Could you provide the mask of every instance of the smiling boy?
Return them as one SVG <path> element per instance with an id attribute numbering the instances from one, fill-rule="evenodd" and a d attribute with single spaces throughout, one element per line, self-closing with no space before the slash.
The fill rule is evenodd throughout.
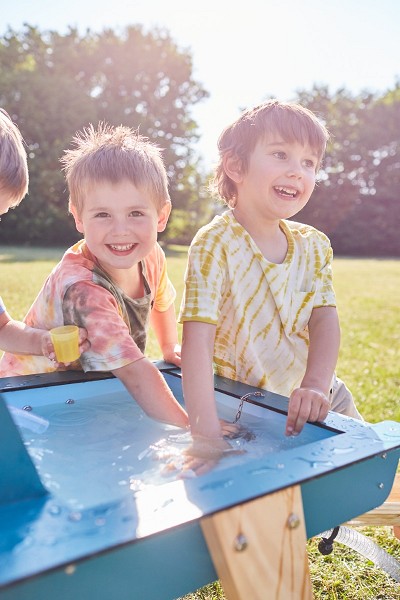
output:
<path id="1" fill-rule="evenodd" d="M 47 279 L 25 318 L 27 325 L 49 329 L 62 324 L 74 323 L 86 328 L 92 347 L 79 358 L 84 371 L 110 371 L 119 378 L 146 413 L 153 418 L 183 427 L 188 425 L 187 414 L 176 400 L 155 365 L 144 356 L 149 319 L 153 326 L 165 360 L 179 366 L 180 360 L 174 305 L 175 291 L 168 277 L 165 256 L 157 241 L 157 234 L 165 229 L 171 209 L 166 172 L 159 149 L 135 131 L 123 126 L 114 128 L 101 123 L 97 129 L 90 126 L 74 138 L 75 148 L 66 151 L 62 160 L 70 193 L 69 206 L 77 229 L 85 238 L 69 249 Z M 55 371 L 54 365 L 47 358 L 6 354 L 0 364 L 1 374 L 20 375 Z M 69 368 L 81 368 L 78 363 Z"/>
<path id="2" fill-rule="evenodd" d="M 192 455 L 201 457 L 198 464 L 189 465 L 200 474 L 204 468 L 204 459 L 217 460 L 228 447 L 217 416 L 214 398 L 213 373 L 290 397 L 286 431 L 287 435 L 299 434 L 306 421 L 323 421 L 331 409 L 360 419 L 349 391 L 334 374 L 339 349 L 340 331 L 331 271 L 332 251 L 328 238 L 313 227 L 288 220 L 307 204 L 315 185 L 317 172 L 324 154 L 329 133 L 312 112 L 298 105 L 272 100 L 246 112 L 223 132 L 219 139 L 220 158 L 214 181 L 217 191 L 230 209 L 197 232 L 190 249 L 180 319 L 183 323 L 182 366 L 184 395 L 194 441 Z"/>

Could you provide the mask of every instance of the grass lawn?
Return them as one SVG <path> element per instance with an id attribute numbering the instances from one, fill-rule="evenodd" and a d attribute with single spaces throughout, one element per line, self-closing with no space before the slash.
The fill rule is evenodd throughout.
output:
<path id="1" fill-rule="evenodd" d="M 371 423 L 387 419 L 400 421 L 399 389 L 400 384 L 400 260 L 352 259 L 334 258 L 334 280 L 342 331 L 342 343 L 337 372 L 353 392 L 357 404 L 365 419 Z M 336 543 L 333 554 L 324 557 L 317 551 L 317 541 L 309 540 L 308 547 L 314 598 L 324 600 L 400 600 L 400 585 L 363 557 L 344 546 Z M 21 319 L 38 292 L 46 276 L 62 254 L 62 250 L 0 247 L 1 295 L 9 311 L 15 319 Z M 178 311 L 183 286 L 183 276 L 186 260 L 186 247 L 171 246 L 168 250 L 169 274 L 177 290 L 176 307 Z M 363 533 L 371 537 L 400 560 L 400 543 L 392 536 L 389 527 L 361 528 Z M 215 583 L 185 597 L 185 600 L 224 600 L 225 596 L 219 584 Z M 153 358 L 161 357 L 154 338 L 150 335 L 147 350 L 148 355 Z"/>

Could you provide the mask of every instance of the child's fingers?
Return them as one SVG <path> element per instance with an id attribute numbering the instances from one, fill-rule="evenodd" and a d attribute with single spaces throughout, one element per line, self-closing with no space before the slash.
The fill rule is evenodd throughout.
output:
<path id="1" fill-rule="evenodd" d="M 307 421 L 311 422 L 322 421 L 326 418 L 329 410 L 329 403 L 327 397 L 323 393 L 317 390 L 306 388 L 296 388 L 290 397 L 288 414 L 285 435 L 296 435 L 300 433 Z"/>

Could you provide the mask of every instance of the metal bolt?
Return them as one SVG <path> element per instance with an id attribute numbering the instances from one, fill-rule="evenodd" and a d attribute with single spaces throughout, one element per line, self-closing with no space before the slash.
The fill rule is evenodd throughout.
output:
<path id="1" fill-rule="evenodd" d="M 241 552 L 245 550 L 247 548 L 248 544 L 247 539 L 244 534 L 240 533 L 236 536 L 236 537 L 234 541 L 234 547 L 237 552 Z"/>
<path id="2" fill-rule="evenodd" d="M 297 528 L 300 524 L 300 518 L 295 513 L 291 513 L 288 518 L 287 523 L 287 527 L 288 525 L 289 529 L 293 529 Z"/>
<path id="3" fill-rule="evenodd" d="M 382 482 L 378 484 L 378 488 L 381 489 L 385 488 L 384 487 L 384 485 Z"/>

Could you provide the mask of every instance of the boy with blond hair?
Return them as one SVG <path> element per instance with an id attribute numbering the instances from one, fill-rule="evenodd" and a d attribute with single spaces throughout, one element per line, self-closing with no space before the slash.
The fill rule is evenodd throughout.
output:
<path id="1" fill-rule="evenodd" d="M 183 323 L 182 366 L 184 396 L 194 442 L 191 454 L 202 458 L 189 466 L 199 474 L 221 457 L 228 447 L 217 416 L 214 398 L 213 373 L 289 397 L 286 435 L 300 434 L 306 421 L 323 421 L 330 409 L 356 418 L 360 416 L 346 387 L 334 374 L 339 349 L 340 331 L 331 271 L 332 251 L 328 238 L 313 227 L 289 220 L 306 205 L 312 193 L 329 136 L 327 130 L 312 112 L 298 105 L 272 100 L 245 112 L 222 132 L 218 143 L 220 156 L 214 182 L 219 194 L 230 209 L 197 232 L 190 249 L 180 319 Z"/>
<path id="2" fill-rule="evenodd" d="M 0 215 L 7 213 L 9 209 L 17 207 L 27 193 L 29 180 L 27 161 L 27 157 L 20 131 L 5 110 L 0 108 Z M 29 354 L 42 355 L 50 359 L 55 359 L 54 348 L 48 331 L 41 329 L 35 329 L 11 318 L 0 296 L 0 349 L 21 354 Z M 81 329 L 80 334 L 81 350 L 87 348 L 86 332 Z"/>
<path id="3" fill-rule="evenodd" d="M 165 229 L 171 209 L 166 172 L 159 149 L 132 129 L 121 126 L 116 128 L 100 123 L 96 130 L 92 125 L 77 134 L 74 139 L 75 148 L 66 151 L 62 159 L 69 190 L 69 207 L 77 229 L 85 237 L 69 249 L 47 279 L 25 318 L 30 326 L 49 328 L 64 324 L 76 324 L 87 329 L 91 348 L 82 354 L 80 364 L 73 364 L 72 368 L 81 368 L 85 371 L 110 371 L 121 380 L 130 393 L 149 416 L 181 427 L 188 426 L 187 414 L 175 399 L 160 372 L 144 355 L 149 318 L 166 361 L 179 365 L 180 360 L 174 304 L 175 291 L 168 277 L 165 256 L 157 240 L 157 233 Z M 8 373 L 21 374 L 55 371 L 54 365 L 46 358 L 31 356 L 14 356 L 7 353 L 0 364 L 0 369 Z"/>

